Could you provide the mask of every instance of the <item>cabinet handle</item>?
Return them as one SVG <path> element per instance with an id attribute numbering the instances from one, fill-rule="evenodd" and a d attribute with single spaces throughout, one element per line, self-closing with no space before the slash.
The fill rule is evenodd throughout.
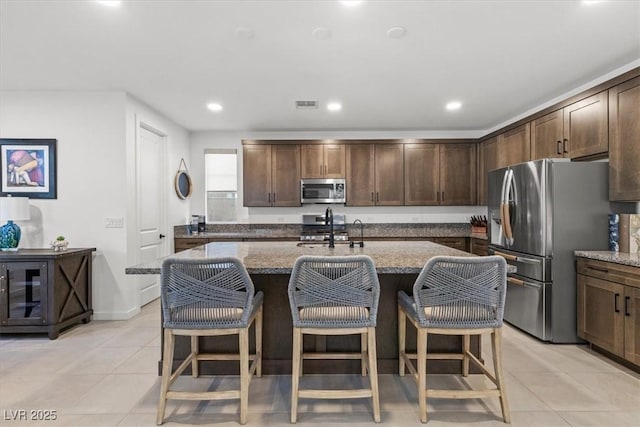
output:
<path id="1" fill-rule="evenodd" d="M 271 203 L 271 193 L 268 193 L 268 202 Z"/>
<path id="2" fill-rule="evenodd" d="M 442 201 L 444 202 L 445 198 L 444 193 L 445 195 L 444 191 L 442 191 L 442 195 L 441 200 Z"/>
<path id="3" fill-rule="evenodd" d="M 274 191 L 273 196 L 273 203 L 276 203 L 276 194 Z"/>
<path id="4" fill-rule="evenodd" d="M 376 192 L 376 202 L 379 202 L 379 192 Z"/>
<path id="5" fill-rule="evenodd" d="M 591 270 L 598 271 L 598 272 L 607 273 L 609 272 L 608 269 L 603 268 L 599 267 L 589 266 L 587 268 Z"/>
<path id="6" fill-rule="evenodd" d="M 629 309 L 628 305 L 630 301 L 631 297 L 627 296 L 625 296 L 624 311 L 625 316 L 631 316 L 631 313 L 629 313 Z"/>
<path id="7" fill-rule="evenodd" d="M 371 201 L 374 202 L 375 202 L 374 193 L 375 192 L 371 192 Z"/>
<path id="8" fill-rule="evenodd" d="M 568 154 L 570 152 L 567 149 L 568 138 L 567 140 L 566 137 L 563 141 L 563 152 L 564 154 Z"/>
<path id="9" fill-rule="evenodd" d="M 437 202 L 440 202 L 440 194 L 439 190 L 436 194 L 437 198 Z"/>
<path id="10" fill-rule="evenodd" d="M 559 140 L 557 142 L 557 153 L 558 155 L 562 155 L 562 142 L 563 141 Z"/>
<path id="11" fill-rule="evenodd" d="M 618 307 L 618 299 L 620 295 L 619 293 L 615 293 L 614 296 L 614 311 L 617 313 L 621 312 L 620 311 Z"/>

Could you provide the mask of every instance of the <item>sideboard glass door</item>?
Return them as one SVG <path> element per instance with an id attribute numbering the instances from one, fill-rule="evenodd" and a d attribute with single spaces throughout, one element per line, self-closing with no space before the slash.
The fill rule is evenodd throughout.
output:
<path id="1" fill-rule="evenodd" d="M 9 262 L 0 264 L 0 321 L 2 326 L 21 325 L 41 325 L 47 322 L 47 264 L 36 262 Z"/>

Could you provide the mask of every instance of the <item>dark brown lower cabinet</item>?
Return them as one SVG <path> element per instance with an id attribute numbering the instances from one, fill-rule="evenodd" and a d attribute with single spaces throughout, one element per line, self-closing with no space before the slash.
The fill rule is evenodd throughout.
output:
<path id="1" fill-rule="evenodd" d="M 43 249 L 21 249 L 15 252 L 1 252 L 0 257 L 0 333 L 48 333 L 49 339 L 56 339 L 62 329 L 76 323 L 88 323 L 93 313 L 92 306 L 92 253 L 95 249 L 69 249 L 59 252 Z"/>
<path id="2" fill-rule="evenodd" d="M 488 256 L 488 240 L 479 238 L 470 238 L 470 252 L 476 255 L 481 256 Z"/>
<path id="3" fill-rule="evenodd" d="M 577 267 L 577 316 L 578 336 L 596 346 L 610 353 L 636 365 L 640 365 L 640 268 L 636 267 L 601 261 L 583 258 L 578 258 Z"/>

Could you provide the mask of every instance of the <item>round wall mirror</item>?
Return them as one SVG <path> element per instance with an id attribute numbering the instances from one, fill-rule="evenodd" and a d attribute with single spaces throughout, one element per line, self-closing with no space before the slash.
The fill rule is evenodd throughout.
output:
<path id="1" fill-rule="evenodd" d="M 188 198 L 191 194 L 192 190 L 192 181 L 189 174 L 186 170 L 181 170 L 176 173 L 175 180 L 175 190 L 177 195 L 180 199 L 184 199 Z"/>

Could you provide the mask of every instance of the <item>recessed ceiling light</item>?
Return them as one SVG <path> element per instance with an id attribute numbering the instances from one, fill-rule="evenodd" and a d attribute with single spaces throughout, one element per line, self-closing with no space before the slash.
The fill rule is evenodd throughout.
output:
<path id="1" fill-rule="evenodd" d="M 328 102 L 327 108 L 329 111 L 336 112 L 341 110 L 342 109 L 342 105 L 338 102 L 330 102 L 329 104 Z"/>
<path id="2" fill-rule="evenodd" d="M 406 29 L 400 26 L 389 28 L 386 33 L 389 38 L 391 38 L 398 39 L 403 37 L 406 33 Z"/>
<path id="3" fill-rule="evenodd" d="M 207 104 L 207 106 L 208 109 L 214 112 L 218 112 L 222 111 L 223 108 L 221 104 L 217 103 L 211 103 Z"/>
<path id="4" fill-rule="evenodd" d="M 362 0 L 341 0 L 340 3 L 345 6 L 350 7 L 355 7 L 361 4 L 362 2 Z"/>
<path id="5" fill-rule="evenodd" d="M 446 109 L 450 111 L 452 111 L 460 109 L 462 105 L 462 103 L 458 101 L 453 101 L 446 104 Z"/>
<path id="6" fill-rule="evenodd" d="M 96 0 L 99 4 L 110 7 L 118 7 L 121 5 L 121 1 L 119 0 Z"/>
<path id="7" fill-rule="evenodd" d="M 585 5 L 592 5 L 603 2 L 601 1 L 603 0 L 584 0 L 581 2 Z"/>

